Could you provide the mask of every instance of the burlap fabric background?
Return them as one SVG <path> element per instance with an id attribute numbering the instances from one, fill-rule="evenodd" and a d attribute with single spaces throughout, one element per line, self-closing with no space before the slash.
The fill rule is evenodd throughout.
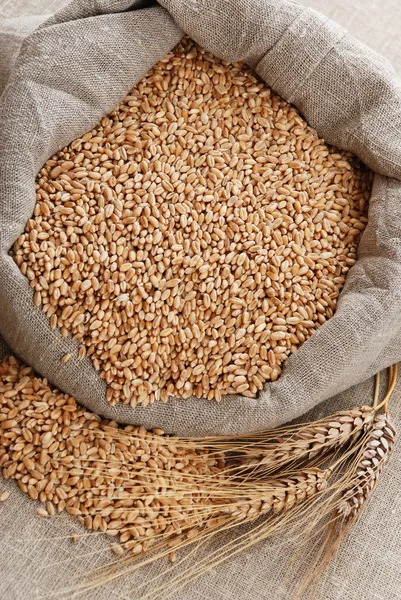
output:
<path id="1" fill-rule="evenodd" d="M 76 572 L 82 573 L 110 560 L 109 543 L 105 536 L 88 535 L 75 546 L 67 537 L 74 531 L 85 532 L 66 514 L 46 521 L 34 516 L 35 504 L 25 498 L 13 481 L 7 482 L 0 480 L 0 490 L 8 489 L 11 493 L 9 501 L 0 507 L 0 598 L 6 600 L 33 600 L 66 587 Z M 360 523 L 342 550 L 335 564 L 324 577 L 317 593 L 316 600 L 397 600 L 401 598 L 401 538 L 401 446 L 396 449 L 393 460 Z M 308 548 L 303 548 L 303 559 L 291 562 L 291 545 L 276 540 L 274 544 L 262 544 L 231 560 L 176 594 L 177 600 L 196 599 L 287 600 L 295 590 L 307 562 Z M 351 4 L 343 0 L 304 0 L 345 26 L 354 34 L 377 50 L 382 52 L 396 65 L 401 75 L 401 50 L 399 40 L 401 24 L 401 7 L 397 0 L 357 0 Z M 152 575 L 169 570 L 165 562 L 134 577 L 128 577 L 83 596 L 87 600 L 136 599 L 139 584 Z M 7 64 L 12 64 L 9 52 L 18 46 L 18 38 L 32 26 L 37 26 L 40 16 L 29 23 L 29 19 L 23 19 L 23 28 L 18 25 L 18 20 L 0 22 L 0 57 L 8 57 L 8 63 L 0 63 L 0 74 L 8 71 Z M 371 397 L 372 385 L 370 380 L 324 403 L 310 417 L 314 418 L 342 407 L 360 403 Z M 0 17 L 26 15 L 29 9 L 34 14 L 59 7 L 67 0 L 14 0 L 0 4 Z M 401 428 L 401 383 L 396 389 L 392 403 L 392 410 L 397 426 Z M 72 594 L 60 594 L 61 599 L 73 598 Z"/>
<path id="2" fill-rule="evenodd" d="M 265 428 L 295 417 L 326 399 L 366 379 L 401 356 L 400 312 L 401 306 L 401 83 L 388 63 L 321 14 L 290 0 L 161 0 L 160 5 L 143 8 L 144 0 L 109 0 L 86 2 L 75 1 L 27 37 L 11 73 L 0 106 L 1 153 L 0 174 L 0 332 L 12 349 L 39 372 L 94 411 L 123 422 L 156 426 L 181 434 L 236 433 Z M 257 399 L 226 397 L 220 404 L 194 399 L 133 409 L 125 406 L 110 407 L 105 400 L 105 386 L 88 359 L 80 362 L 77 358 L 78 342 L 62 338 L 57 330 L 51 330 L 46 316 L 32 304 L 32 290 L 7 253 L 34 210 L 34 177 L 49 155 L 89 129 L 124 96 L 135 81 L 180 40 L 183 29 L 211 52 L 230 60 L 245 59 L 270 86 L 301 109 L 308 121 L 330 142 L 356 152 L 376 173 L 369 213 L 369 224 L 360 244 L 358 264 L 350 271 L 335 317 L 318 331 L 287 363 L 283 374 L 277 382 L 267 386 Z M 74 357 L 64 366 L 59 361 L 66 351 Z"/>

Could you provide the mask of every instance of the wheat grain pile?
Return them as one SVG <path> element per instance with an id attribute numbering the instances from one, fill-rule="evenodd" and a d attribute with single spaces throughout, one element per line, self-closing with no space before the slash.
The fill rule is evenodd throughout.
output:
<path id="1" fill-rule="evenodd" d="M 204 519 L 212 505 L 208 492 L 202 489 L 202 479 L 214 475 L 217 480 L 224 462 L 217 456 L 209 457 L 203 447 L 199 453 L 188 445 L 178 446 L 160 430 L 147 431 L 142 427 L 119 428 L 115 422 L 103 420 L 78 405 L 75 399 L 51 387 L 45 379 L 35 376 L 31 368 L 20 364 L 13 356 L 0 363 L 0 465 L 5 479 L 15 478 L 20 489 L 32 498 L 45 504 L 37 510 L 40 516 L 51 516 L 64 510 L 81 521 L 84 527 L 119 537 L 124 549 L 129 549 L 136 553 L 146 551 L 152 543 L 166 537 L 189 531 Z"/>
<path id="2" fill-rule="evenodd" d="M 327 146 L 294 108 L 272 92 L 243 64 L 229 64 L 203 51 L 186 38 L 167 57 L 156 65 L 131 91 L 121 104 L 94 128 L 49 159 L 37 175 L 35 212 L 11 252 L 34 291 L 34 303 L 48 315 L 51 326 L 79 341 L 79 357 L 90 356 L 101 377 L 108 383 L 107 396 L 110 403 L 148 404 L 159 399 L 166 402 L 170 396 L 218 399 L 229 392 L 254 397 L 267 381 L 277 380 L 283 361 L 332 316 L 348 270 L 355 263 L 358 240 L 365 226 L 372 177 L 352 155 Z"/>

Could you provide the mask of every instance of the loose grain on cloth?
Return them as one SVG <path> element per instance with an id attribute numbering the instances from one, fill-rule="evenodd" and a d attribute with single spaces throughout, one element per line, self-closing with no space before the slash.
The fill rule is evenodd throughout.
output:
<path id="1" fill-rule="evenodd" d="M 158 6 L 139 8 L 142 4 L 122 0 L 91 5 L 74 2 L 27 37 L 1 100 L 2 160 L 0 167 L 0 303 L 2 310 L 0 330 L 10 347 L 35 369 L 95 412 L 125 422 L 161 427 L 180 434 L 231 433 L 261 429 L 294 418 L 320 402 L 364 380 L 401 357 L 400 311 L 401 307 L 401 142 L 401 83 L 388 63 L 320 14 L 289 1 L 240 0 L 216 2 L 166 0 L 161 3 L 170 14 Z M 77 362 L 77 343 L 51 330 L 46 317 L 32 303 L 32 291 L 8 253 L 34 209 L 34 177 L 49 156 L 92 127 L 105 112 L 109 111 L 144 73 L 179 41 L 184 31 L 207 50 L 230 61 L 245 60 L 279 94 L 296 105 L 310 123 L 326 141 L 355 152 L 376 174 L 370 206 L 369 223 L 359 247 L 359 260 L 349 273 L 335 316 L 289 359 L 278 382 L 267 385 L 257 399 L 228 396 L 218 404 L 208 400 L 188 399 L 144 408 L 110 407 L 105 400 L 105 386 L 88 360 Z M 68 353 L 73 357 L 64 366 L 59 359 Z"/>

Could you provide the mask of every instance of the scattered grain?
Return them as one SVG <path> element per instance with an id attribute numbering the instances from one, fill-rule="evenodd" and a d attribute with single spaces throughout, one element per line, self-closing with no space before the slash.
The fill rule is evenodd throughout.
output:
<path id="1" fill-rule="evenodd" d="M 65 511 L 80 521 L 86 528 L 119 536 L 122 548 L 137 553 L 148 548 L 153 538 L 172 534 L 177 530 L 194 526 L 205 518 L 198 506 L 212 505 L 208 490 L 203 491 L 199 478 L 221 472 L 222 460 L 184 445 L 178 446 L 160 430 L 149 432 L 142 427 L 118 427 L 115 422 L 104 420 L 80 407 L 73 398 L 50 387 L 47 380 L 36 376 L 30 368 L 22 365 L 12 356 L 0 364 L 0 465 L 5 479 L 16 479 L 21 489 L 32 498 L 44 504 L 35 511 L 42 517 Z M 2 428 L 11 413 L 15 422 L 13 429 Z M 8 500 L 9 492 L 0 494 L 0 501 Z M 78 541 L 79 534 L 74 533 L 71 540 Z"/>
<path id="2" fill-rule="evenodd" d="M 118 556 L 120 556 L 124 554 L 124 550 L 122 546 L 116 543 L 111 546 L 112 551 Z"/>

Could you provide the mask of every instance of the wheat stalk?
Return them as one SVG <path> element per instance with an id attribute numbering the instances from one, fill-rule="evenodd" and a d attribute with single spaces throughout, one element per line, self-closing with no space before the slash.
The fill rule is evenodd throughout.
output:
<path id="1" fill-rule="evenodd" d="M 356 442 L 359 438 L 371 425 L 375 416 L 375 408 L 368 406 L 362 407 L 336 413 L 317 422 L 308 423 L 295 432 L 286 432 L 272 442 L 256 456 L 242 463 L 254 467 L 263 468 L 264 472 L 280 469 L 285 465 L 294 461 L 310 460 L 318 456 L 322 459 L 326 459 L 329 452 L 335 451 L 351 442 Z"/>
<path id="2" fill-rule="evenodd" d="M 388 401 L 394 389 L 397 376 L 397 364 L 389 369 L 389 384 L 387 394 L 380 405 L 374 407 L 376 411 L 384 409 L 384 413 L 376 413 L 372 425 L 365 438 L 364 442 L 354 460 L 348 476 L 343 478 L 345 482 L 336 511 L 341 518 L 349 522 L 353 521 L 357 518 L 370 495 L 375 488 L 381 473 L 392 452 L 396 437 L 396 431 L 390 420 L 387 410 Z"/>
<path id="3" fill-rule="evenodd" d="M 309 587 L 315 588 L 321 575 L 338 550 L 344 539 L 360 516 L 379 480 L 382 472 L 392 453 L 396 439 L 396 431 L 390 420 L 387 410 L 388 402 L 396 383 L 398 369 L 395 365 L 389 368 L 389 381 L 387 394 L 382 402 L 377 406 L 377 400 L 378 384 L 375 391 L 374 406 L 376 413 L 371 426 L 361 441 L 358 452 L 342 457 L 332 467 L 333 471 L 347 462 L 348 468 L 338 481 L 336 490 L 333 497 L 334 503 L 330 501 L 325 505 L 329 508 L 334 506 L 331 511 L 331 516 L 325 526 L 325 536 L 320 548 L 296 597 L 299 598 Z M 321 520 L 328 514 L 322 511 Z M 377 412 L 382 408 L 386 411 L 383 413 Z"/>
<path id="4" fill-rule="evenodd" d="M 103 566 L 85 574 L 85 580 L 59 592 L 61 595 L 73 592 L 86 592 L 123 575 L 131 574 L 141 568 L 168 555 L 173 548 L 175 552 L 195 543 L 197 547 L 206 544 L 216 537 L 241 525 L 253 522 L 263 516 L 263 522 L 218 548 L 209 552 L 194 565 L 169 578 L 167 583 L 161 584 L 159 588 L 155 588 L 153 579 L 136 590 L 141 600 L 161 598 L 167 598 L 179 589 L 214 566 L 220 564 L 232 556 L 272 535 L 299 518 L 301 514 L 307 514 L 308 504 L 327 488 L 329 479 L 332 474 L 332 469 L 323 470 L 313 467 L 284 476 L 249 485 L 250 498 L 240 495 L 242 489 L 234 483 L 223 486 L 223 493 L 226 497 L 217 499 L 216 511 L 210 511 L 199 526 L 185 529 L 178 535 L 172 535 L 147 551 L 135 556 L 130 554 L 109 565 Z M 152 592 L 147 594 L 140 591 L 150 584 Z M 224 505 L 219 508 L 220 502 Z"/>
<path id="5" fill-rule="evenodd" d="M 342 493 L 337 509 L 337 513 L 349 521 L 357 518 L 362 508 L 375 488 L 386 463 L 392 452 L 396 437 L 396 432 L 391 422 L 387 413 L 376 415 L 370 432 L 365 443 L 361 449 L 359 459 L 356 465 L 352 479 L 349 485 Z"/>
<path id="6" fill-rule="evenodd" d="M 261 483 L 252 483 L 255 493 L 261 497 L 252 501 L 248 501 L 238 496 L 238 488 L 235 500 L 234 508 L 229 506 L 221 511 L 223 513 L 240 520 L 257 518 L 272 511 L 275 515 L 282 512 L 285 512 L 322 490 L 327 486 L 327 481 L 331 473 L 330 469 L 322 470 L 318 468 L 311 468 L 299 471 L 285 477 L 281 477 Z"/>

